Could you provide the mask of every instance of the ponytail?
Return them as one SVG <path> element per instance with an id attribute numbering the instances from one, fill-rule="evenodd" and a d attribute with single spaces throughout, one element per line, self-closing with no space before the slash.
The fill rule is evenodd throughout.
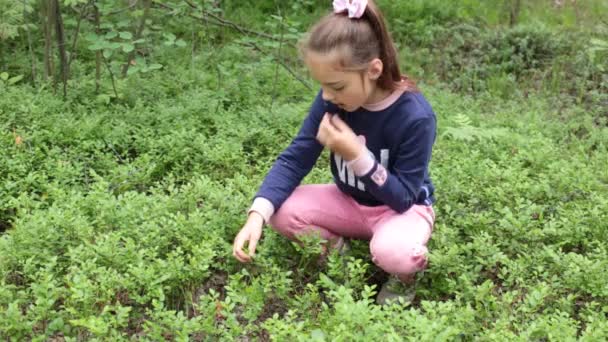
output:
<path id="1" fill-rule="evenodd" d="M 347 13 L 331 13 L 322 18 L 317 24 L 312 27 L 306 39 L 301 45 L 301 52 L 305 57 L 307 50 L 319 53 L 328 53 L 336 51 L 342 52 L 338 63 L 346 69 L 352 69 L 362 70 L 373 58 L 379 58 L 383 64 L 383 71 L 377 82 L 379 87 L 390 91 L 401 89 L 408 91 L 417 91 L 415 83 L 406 76 L 401 74 L 398 61 L 397 52 L 391 37 L 387 29 L 383 15 L 373 0 L 369 0 L 365 10 L 360 18 L 349 18 Z"/>

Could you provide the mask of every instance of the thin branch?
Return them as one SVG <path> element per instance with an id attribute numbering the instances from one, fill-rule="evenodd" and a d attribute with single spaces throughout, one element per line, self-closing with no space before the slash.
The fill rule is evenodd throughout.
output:
<path id="1" fill-rule="evenodd" d="M 191 8 L 195 9 L 199 9 L 197 5 L 188 0 L 184 0 L 184 2 L 188 4 Z"/>
<path id="2" fill-rule="evenodd" d="M 222 18 L 212 13 L 207 11 L 201 10 L 201 12 L 211 18 L 203 17 L 199 16 L 192 13 L 186 13 L 187 16 L 195 19 L 214 24 L 220 26 L 229 27 L 240 32 L 244 34 L 250 34 L 264 38 L 277 41 L 281 39 L 265 33 L 259 32 L 240 26 L 237 24 L 228 20 Z M 176 11 L 176 9 L 172 7 L 158 1 L 159 0 L 154 0 L 154 4 L 159 7 L 173 11 Z M 296 46 L 291 44 L 289 45 Z"/>
<path id="3" fill-rule="evenodd" d="M 134 0 L 130 5 L 124 8 L 113 11 L 106 14 L 104 15 L 106 16 L 110 16 L 122 13 L 122 12 L 127 11 L 131 9 L 136 6 L 137 6 L 138 0 Z"/>
<path id="4" fill-rule="evenodd" d="M 219 94 L 221 87 L 222 78 L 221 77 L 221 71 L 219 68 L 219 64 L 215 64 L 216 69 L 217 73 L 217 80 L 218 78 L 217 87 L 217 91 L 216 89 L 217 94 Z M 217 114 L 221 103 L 222 101 L 219 99 L 218 99 L 215 111 L 216 115 Z"/>
<path id="5" fill-rule="evenodd" d="M 109 73 L 110 73 L 112 85 L 115 97 L 118 99 L 118 95 L 115 84 L 115 79 L 114 74 L 112 71 L 111 67 L 106 59 L 102 53 L 102 59 Z"/>
<path id="6" fill-rule="evenodd" d="M 140 22 L 138 27 L 135 32 L 134 39 L 139 40 L 144 32 L 145 24 L 149 14 L 149 10 L 151 6 L 151 1 L 144 1 L 144 11 L 142 17 L 140 18 Z M 131 60 L 135 57 L 135 50 L 132 50 L 128 55 L 127 60 L 122 69 L 122 78 L 126 77 L 129 68 L 131 64 Z"/>
<path id="7" fill-rule="evenodd" d="M 102 53 L 99 49 L 96 52 L 96 75 L 95 88 L 96 94 L 99 94 L 99 90 L 101 81 L 100 82 L 101 74 L 101 65 Z M 100 15 L 98 7 L 94 4 L 93 6 L 94 10 L 95 24 L 95 31 L 98 36 L 101 32 L 100 27 Z"/>
<path id="8" fill-rule="evenodd" d="M 305 80 L 303 79 L 294 72 L 289 66 L 285 64 L 285 62 L 273 55 L 264 51 L 256 44 L 252 42 L 249 42 L 245 43 L 240 43 L 241 45 L 248 46 L 252 48 L 257 51 L 270 56 L 277 62 L 287 71 L 297 80 L 301 83 L 309 90 L 313 90 L 312 86 Z"/>
<path id="9" fill-rule="evenodd" d="M 275 66 L 275 72 L 273 85 L 271 101 L 270 108 L 271 112 L 276 98 L 276 89 L 278 81 L 278 66 Z M 284 27 L 281 22 L 280 24 L 279 22 L 281 29 L 281 39 L 279 43 L 278 51 L 278 55 L 277 59 L 281 60 L 281 55 L 283 43 Z"/>
<path id="10" fill-rule="evenodd" d="M 88 3 L 83 6 L 82 12 L 79 13 L 79 18 L 77 24 L 77 25 L 74 36 L 72 41 L 68 64 L 68 70 L 71 65 L 74 59 L 75 59 L 76 51 L 76 46 L 79 35 L 82 20 L 84 19 L 87 13 L 88 7 L 93 1 L 94 0 L 90 0 Z"/>
<path id="11" fill-rule="evenodd" d="M 204 11 L 203 12 L 213 18 L 215 20 L 210 20 L 207 18 L 200 17 L 191 13 L 187 13 L 186 15 L 192 18 L 200 20 L 206 23 L 210 23 L 218 25 L 230 27 L 245 35 L 249 34 L 249 33 L 281 42 L 283 37 L 279 38 L 247 29 L 229 21 L 221 18 L 214 14 Z M 311 85 L 306 81 L 300 77 L 282 60 L 271 54 L 267 53 L 252 41 L 247 43 L 240 43 L 250 47 L 257 51 L 270 56 L 284 68 L 297 80 L 304 85 L 307 89 L 312 90 Z M 171 7 L 154 0 L 154 3 L 160 7 L 174 11 L 176 10 Z M 188 4 L 192 7 L 195 4 Z"/>

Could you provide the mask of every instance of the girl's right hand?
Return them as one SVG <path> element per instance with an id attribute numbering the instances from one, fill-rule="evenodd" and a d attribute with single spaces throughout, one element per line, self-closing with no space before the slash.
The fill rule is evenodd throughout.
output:
<path id="1" fill-rule="evenodd" d="M 256 212 L 251 212 L 247 221 L 235 238 L 233 245 L 233 256 L 241 262 L 250 262 L 254 256 L 257 244 L 261 237 L 264 220 L 261 215 Z M 244 245 L 248 240 L 248 246 L 249 252 L 248 254 L 243 251 Z"/>

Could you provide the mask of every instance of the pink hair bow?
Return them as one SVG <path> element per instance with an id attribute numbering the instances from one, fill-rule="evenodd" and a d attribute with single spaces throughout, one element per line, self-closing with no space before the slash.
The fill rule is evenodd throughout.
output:
<path id="1" fill-rule="evenodd" d="M 334 13 L 341 13 L 347 11 L 349 18 L 361 18 L 365 11 L 368 1 L 366 0 L 333 0 Z"/>

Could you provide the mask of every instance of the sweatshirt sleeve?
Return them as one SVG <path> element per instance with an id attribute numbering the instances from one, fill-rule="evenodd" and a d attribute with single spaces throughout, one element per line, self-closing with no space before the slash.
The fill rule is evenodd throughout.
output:
<path id="1" fill-rule="evenodd" d="M 322 98 L 321 92 L 319 92 L 312 105 L 309 113 L 302 125 L 299 132 L 288 147 L 281 153 L 264 180 L 249 211 L 255 211 L 262 215 L 266 222 L 291 194 L 313 167 L 323 150 L 323 146 L 316 139 L 316 137 L 321 120 L 325 112 L 325 103 Z"/>
<path id="2" fill-rule="evenodd" d="M 363 153 L 361 157 L 350 162 L 350 166 L 354 172 L 365 185 L 367 191 L 380 201 L 384 203 L 397 212 L 402 213 L 408 210 L 415 202 L 422 187 L 426 173 L 427 168 L 431 158 L 432 146 L 435 139 L 436 122 L 434 116 L 426 116 L 412 122 L 406 132 L 404 140 L 400 144 L 394 165 L 393 172 L 389 172 L 375 159 L 371 153 Z"/>

